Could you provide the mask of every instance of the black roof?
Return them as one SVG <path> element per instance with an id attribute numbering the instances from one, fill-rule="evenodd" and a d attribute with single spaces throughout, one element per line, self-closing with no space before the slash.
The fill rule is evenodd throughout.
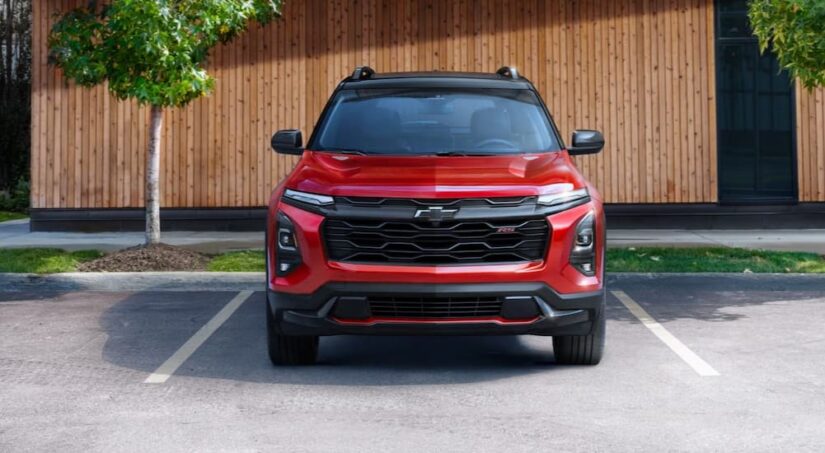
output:
<path id="1" fill-rule="evenodd" d="M 513 78 L 494 73 L 448 72 L 432 71 L 434 72 L 415 72 L 375 73 L 360 79 L 349 77 L 342 81 L 341 89 L 390 88 L 490 88 L 521 89 L 533 89 L 532 84 L 523 77 Z"/>

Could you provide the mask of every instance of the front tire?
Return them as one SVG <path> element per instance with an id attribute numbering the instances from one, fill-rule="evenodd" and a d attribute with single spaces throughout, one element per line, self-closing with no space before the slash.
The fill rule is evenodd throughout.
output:
<path id="1" fill-rule="evenodd" d="M 271 362 L 275 365 L 311 365 L 316 362 L 319 346 L 319 336 L 297 336 L 283 335 L 278 333 L 275 328 L 275 320 L 267 302 L 266 306 L 267 336 L 268 352 Z"/>
<path id="2" fill-rule="evenodd" d="M 605 342 L 606 319 L 604 306 L 597 313 L 594 320 L 594 329 L 590 334 L 581 336 L 553 336 L 553 345 L 555 358 L 557 364 L 582 365 L 596 365 L 601 361 L 603 354 Z"/>

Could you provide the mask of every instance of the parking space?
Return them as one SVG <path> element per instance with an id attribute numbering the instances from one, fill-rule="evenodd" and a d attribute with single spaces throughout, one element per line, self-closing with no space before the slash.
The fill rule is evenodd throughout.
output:
<path id="1" fill-rule="evenodd" d="M 0 292 L 0 451 L 35 450 L 269 450 L 279 446 L 288 451 L 583 450 L 822 450 L 825 446 L 825 385 L 825 330 L 825 279 L 790 277 L 634 277 L 611 278 L 611 290 L 634 301 L 659 327 L 643 322 L 613 293 L 608 300 L 608 342 L 605 360 L 597 367 L 562 367 L 554 364 L 550 337 L 331 337 L 322 339 L 320 365 L 306 368 L 274 368 L 265 354 L 264 293 L 223 292 L 49 293 Z M 661 328 L 718 373 L 703 376 L 655 331 Z M 176 355 L 180 359 L 166 380 L 146 382 Z"/>

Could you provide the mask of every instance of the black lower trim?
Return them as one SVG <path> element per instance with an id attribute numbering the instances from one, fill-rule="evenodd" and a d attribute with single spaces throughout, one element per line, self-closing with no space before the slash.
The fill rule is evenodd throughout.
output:
<path id="1" fill-rule="evenodd" d="M 825 203 L 801 203 L 797 204 L 761 206 L 753 205 L 692 204 L 609 204 L 605 206 L 608 228 L 613 229 L 636 229 L 640 228 L 663 229 L 736 229 L 825 228 Z M 144 225 L 144 209 L 30 209 L 31 231 L 71 231 L 88 232 L 111 231 L 143 231 Z M 264 230 L 267 209 L 263 207 L 253 208 L 214 208 L 208 209 L 186 208 L 170 208 L 161 210 L 162 229 L 169 231 L 258 231 Z"/>
<path id="2" fill-rule="evenodd" d="M 424 334 L 431 335 L 529 334 L 538 335 L 587 335 L 592 329 L 592 319 L 603 310 L 605 298 L 604 290 L 594 292 L 571 294 L 559 294 L 543 283 L 408 284 L 335 282 L 325 285 L 313 294 L 299 295 L 268 291 L 268 302 L 279 332 L 288 335 L 326 335 L 349 334 L 406 335 Z M 463 323 L 382 323 L 367 325 L 355 325 L 336 321 L 332 315 L 337 299 L 355 296 L 377 296 L 382 295 L 482 296 L 534 296 L 543 314 L 535 321 L 530 323 L 512 324 L 501 324 L 493 322 Z"/>
<path id="3" fill-rule="evenodd" d="M 605 205 L 608 229 L 768 229 L 825 228 L 825 203 L 798 203 L 800 204 L 754 205 L 697 204 L 611 204 Z"/>
<path id="4" fill-rule="evenodd" d="M 30 209 L 30 225 L 31 231 L 74 231 L 78 232 L 129 231 L 143 231 L 145 227 L 145 211 L 141 209 L 122 209 Z M 167 231 L 264 231 L 267 208 L 229 208 L 195 209 L 168 208 L 161 210 L 161 229 Z"/>

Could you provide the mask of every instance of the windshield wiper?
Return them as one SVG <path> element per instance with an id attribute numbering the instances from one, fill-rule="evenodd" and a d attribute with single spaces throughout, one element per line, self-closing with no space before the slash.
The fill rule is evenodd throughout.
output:
<path id="1" fill-rule="evenodd" d="M 338 153 L 342 154 L 361 155 L 367 155 L 367 153 L 362 150 L 358 149 L 350 148 L 327 148 L 320 151 Z"/>
<path id="2" fill-rule="evenodd" d="M 438 151 L 432 154 L 436 156 L 486 156 L 497 155 L 497 153 L 484 152 L 464 151 Z"/>

